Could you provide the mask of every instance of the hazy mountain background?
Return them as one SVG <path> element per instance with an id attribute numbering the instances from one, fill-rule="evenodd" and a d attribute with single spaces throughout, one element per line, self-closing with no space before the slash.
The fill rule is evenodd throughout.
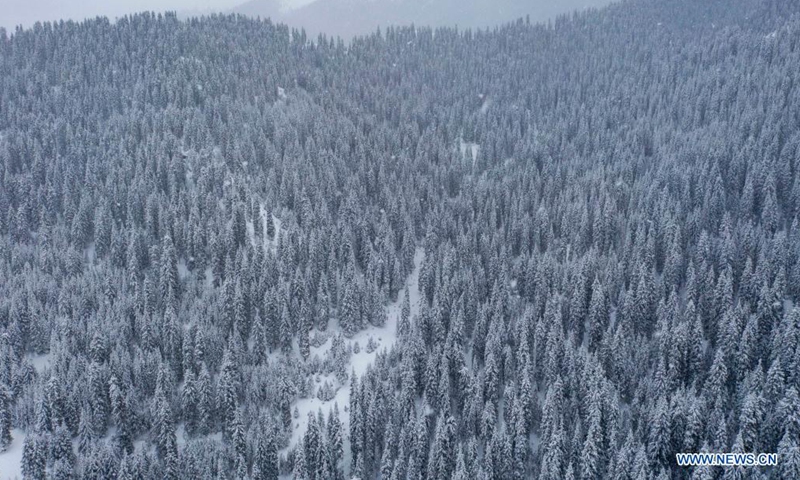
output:
<path id="1" fill-rule="evenodd" d="M 557 2 L 550 0 L 318 0 L 298 8 L 287 8 L 278 0 L 251 0 L 238 7 L 234 11 L 252 16 L 269 17 L 293 27 L 304 27 L 311 36 L 323 33 L 349 38 L 355 35 L 373 32 L 380 26 L 399 25 L 458 26 L 464 28 L 473 28 L 494 26 L 529 15 L 532 21 L 544 21 L 565 12 L 609 4 L 610 0 L 564 0 Z"/>
<path id="2" fill-rule="evenodd" d="M 106 16 L 112 19 L 136 12 L 173 10 L 180 11 L 206 12 L 228 10 L 240 4 L 243 0 L 116 0 L 112 1 L 104 0 L 0 0 L 0 26 L 12 31 L 18 25 L 25 27 L 30 27 L 37 21 L 73 20 L 77 21 L 98 16 Z"/>
<path id="3" fill-rule="evenodd" d="M 550 0 L 250 0 L 243 3 L 243 0 L 125 0 L 110 2 L 103 0 L 1 0 L 0 5 L 0 26 L 12 32 L 16 26 L 31 27 L 36 21 L 75 20 L 104 16 L 114 19 L 130 13 L 145 11 L 177 11 L 182 17 L 219 12 L 235 12 L 255 17 L 268 18 L 299 28 L 304 28 L 312 36 L 322 33 L 349 38 L 357 34 L 366 34 L 389 25 L 405 25 L 458 26 L 464 28 L 488 27 L 504 23 L 529 15 L 532 21 L 543 21 L 565 12 L 609 4 L 610 0 L 562 0 L 557 2 Z"/>

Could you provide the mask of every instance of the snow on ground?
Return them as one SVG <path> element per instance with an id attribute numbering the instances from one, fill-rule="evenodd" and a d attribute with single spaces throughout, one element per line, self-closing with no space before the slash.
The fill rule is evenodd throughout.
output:
<path id="1" fill-rule="evenodd" d="M 13 480 L 22 478 L 21 465 L 23 446 L 25 438 L 25 433 L 17 429 L 12 429 L 12 442 L 9 448 L 6 452 L 0 453 L 0 480 Z"/>
<path id="2" fill-rule="evenodd" d="M 264 220 L 268 212 L 262 203 L 259 209 L 259 214 L 262 221 L 262 236 L 264 244 L 263 246 L 266 253 L 268 251 L 276 252 L 279 237 L 283 234 L 282 227 L 281 229 L 282 224 L 281 220 L 274 215 L 272 215 L 273 221 L 275 228 L 275 238 L 271 241 L 266 234 L 266 229 Z M 252 221 L 247 220 L 247 229 L 252 245 L 255 246 L 256 242 L 256 238 L 254 232 L 255 227 Z"/>
<path id="3" fill-rule="evenodd" d="M 480 108 L 480 112 L 481 114 L 485 114 L 487 112 L 491 105 L 491 101 L 489 97 L 482 94 L 480 96 L 483 100 L 483 102 Z"/>
<path id="4" fill-rule="evenodd" d="M 179 280 L 183 280 L 188 277 L 190 272 L 189 272 L 186 261 L 186 260 L 182 258 L 178 261 L 177 265 Z"/>
<path id="5" fill-rule="evenodd" d="M 248 237 L 249 238 L 252 245 L 255 246 L 255 226 L 253 221 L 248 219 L 247 221 L 246 219 L 246 229 Z"/>
<path id="6" fill-rule="evenodd" d="M 88 260 L 90 264 L 94 264 L 96 259 L 96 249 L 95 242 L 93 241 L 89 243 L 89 244 L 85 249 L 84 254 L 85 256 Z"/>
<path id="7" fill-rule="evenodd" d="M 31 355 L 27 356 L 27 360 L 31 363 L 37 373 L 37 374 L 41 374 L 47 369 L 51 366 L 51 359 L 49 354 L 45 354 L 41 355 Z"/>
<path id="8" fill-rule="evenodd" d="M 208 289 L 213 288 L 214 281 L 214 277 L 213 268 L 208 266 L 205 270 L 204 274 L 205 280 L 205 284 Z"/>
<path id="9" fill-rule="evenodd" d="M 360 349 L 359 353 L 352 355 L 347 370 L 348 374 L 354 372 L 359 377 L 363 375 L 374 361 L 379 352 L 390 350 L 397 340 L 397 325 L 400 317 L 404 295 L 401 291 L 397 301 L 386 307 L 387 317 L 383 327 L 370 326 L 355 335 L 350 339 L 345 339 L 345 344 L 351 346 L 358 342 Z M 299 399 L 292 407 L 292 413 L 296 408 L 300 415 L 292 420 L 293 426 L 289 447 L 280 452 L 285 455 L 288 450 L 299 443 L 306 430 L 309 411 L 315 415 L 321 409 L 326 416 L 336 403 L 337 404 L 343 426 L 345 452 L 349 450 L 349 441 L 346 437 L 349 433 L 349 413 L 344 409 L 349 408 L 350 382 L 338 389 L 332 401 L 321 401 L 315 395 L 315 391 L 310 398 Z M 419 270 L 424 257 L 424 251 L 419 247 L 414 254 L 414 268 L 406 282 L 409 292 L 411 319 L 415 316 L 419 310 L 420 294 L 418 282 L 419 278 Z M 321 358 L 330 347 L 331 339 L 322 345 L 311 349 L 311 357 L 318 353 Z M 366 346 L 371 336 L 379 347 L 371 353 L 367 353 Z M 320 384 L 324 382 L 328 377 L 320 378 Z M 345 455 L 345 460 L 350 456 Z"/>
<path id="10" fill-rule="evenodd" d="M 473 167 L 480 149 L 480 145 L 476 143 L 464 142 L 463 139 L 459 139 L 459 151 L 462 157 L 462 158 L 466 158 L 468 151 L 471 152 Z"/>
<path id="11" fill-rule="evenodd" d="M 783 302 L 783 312 L 787 314 L 792 312 L 795 307 L 794 302 L 790 299 L 785 299 Z"/>

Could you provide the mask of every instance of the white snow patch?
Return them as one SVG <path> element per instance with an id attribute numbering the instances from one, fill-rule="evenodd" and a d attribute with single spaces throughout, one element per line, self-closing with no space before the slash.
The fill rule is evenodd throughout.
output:
<path id="1" fill-rule="evenodd" d="M 208 266 L 205 270 L 205 284 L 208 289 L 213 288 L 215 278 L 214 277 L 213 268 Z"/>
<path id="2" fill-rule="evenodd" d="M 133 442 L 134 452 L 138 453 L 142 452 L 146 443 L 147 442 L 143 439 L 138 439 Z"/>
<path id="3" fill-rule="evenodd" d="M 383 327 L 370 326 L 355 335 L 350 339 L 345 339 L 345 344 L 351 347 L 357 342 L 360 348 L 360 352 L 352 355 L 346 371 L 349 373 L 354 372 L 359 377 L 363 375 L 374 361 L 379 352 L 391 350 L 397 340 L 397 326 L 401 313 L 404 294 L 402 290 L 397 301 L 386 307 L 387 317 Z M 350 382 L 338 389 L 333 399 L 326 402 L 319 400 L 316 396 L 316 389 L 312 394 L 311 398 L 300 399 L 291 406 L 292 413 L 296 408 L 300 415 L 292 420 L 292 431 L 289 446 L 280 452 L 285 455 L 289 450 L 300 442 L 306 430 L 308 421 L 308 412 L 316 415 L 320 407 L 325 415 L 337 404 L 345 438 L 345 468 L 348 457 L 349 441 L 346 437 L 349 432 L 349 412 Z M 418 284 L 420 267 L 425 255 L 423 249 L 418 248 L 415 253 L 413 270 L 406 282 L 409 291 L 410 309 L 410 317 L 414 318 L 418 311 L 421 297 Z M 379 347 L 371 353 L 366 353 L 366 346 L 371 336 Z M 329 340 L 315 350 L 312 346 L 312 354 L 327 351 L 330 347 L 331 340 Z"/>
<path id="4" fill-rule="evenodd" d="M 250 240 L 252 246 L 255 246 L 255 240 L 256 242 L 255 233 L 255 227 L 253 221 L 247 219 L 246 224 L 246 228 L 248 237 Z"/>
<path id="5" fill-rule="evenodd" d="M 0 480 L 13 480 L 22 478 L 21 464 L 23 448 L 26 435 L 22 430 L 17 429 L 13 429 L 11 433 L 12 435 L 12 442 L 8 450 L 0 454 Z"/>
<path id="6" fill-rule="evenodd" d="M 464 142 L 463 139 L 459 139 L 459 151 L 462 158 L 466 158 L 468 150 L 472 156 L 473 167 L 478 154 L 480 149 L 480 145 L 476 143 Z"/>
<path id="7" fill-rule="evenodd" d="M 189 274 L 189 271 L 185 260 L 181 258 L 178 262 L 177 266 L 179 279 L 181 280 L 185 279 Z"/>
<path id="8" fill-rule="evenodd" d="M 784 314 L 788 314 L 792 312 L 795 308 L 794 304 L 792 300 L 787 298 L 788 299 L 784 299 L 783 304 L 783 310 Z"/>
<path id="9" fill-rule="evenodd" d="M 86 248 L 84 253 L 89 262 L 92 264 L 95 262 L 96 258 L 96 249 L 95 242 L 93 241 L 89 243 L 89 244 Z"/>
<path id="10" fill-rule="evenodd" d="M 176 442 L 179 448 L 184 446 L 187 441 L 185 429 L 185 423 L 182 422 L 177 425 L 176 430 Z"/>
<path id="11" fill-rule="evenodd" d="M 481 114 L 485 114 L 487 112 L 491 105 L 491 101 L 489 97 L 487 96 L 482 95 L 480 96 L 483 100 L 483 102 L 480 108 L 480 112 Z"/>
<path id="12" fill-rule="evenodd" d="M 38 375 L 42 373 L 51 366 L 51 361 L 50 354 L 44 354 L 40 355 L 29 355 L 27 358 L 34 368 Z"/>

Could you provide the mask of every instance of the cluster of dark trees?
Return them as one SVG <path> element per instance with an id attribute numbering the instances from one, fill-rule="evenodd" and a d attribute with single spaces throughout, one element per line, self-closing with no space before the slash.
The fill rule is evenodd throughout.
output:
<path id="1" fill-rule="evenodd" d="M 523 479 L 800 479 L 800 216 L 800 6 L 794 0 L 633 0 L 536 25 L 521 21 L 488 31 L 395 27 L 346 43 L 239 16 L 217 16 L 181 21 L 171 14 L 42 24 L 0 35 L 0 452 L 24 436 L 22 472 L 27 479 L 277 479 Z M 350 370 L 351 337 L 369 325 L 382 326 L 388 301 L 404 303 L 397 342 L 358 377 Z M 677 467 L 675 452 L 778 452 L 780 465 L 770 468 Z M 326 409 L 308 414 L 301 440 L 291 442 L 300 398 L 323 398 Z M 403 292 L 411 274 L 418 275 L 420 298 L 409 300 Z M 347 405 L 332 400 L 340 389 L 349 391 Z M 420 269 L 413 269 L 417 249 L 425 253 Z M 409 302 L 419 300 L 419 312 L 409 318 Z"/>

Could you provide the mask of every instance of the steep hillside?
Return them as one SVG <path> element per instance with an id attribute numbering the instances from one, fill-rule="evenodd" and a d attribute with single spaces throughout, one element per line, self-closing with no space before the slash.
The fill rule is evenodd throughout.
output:
<path id="1" fill-rule="evenodd" d="M 631 0 L 538 24 L 518 21 L 487 31 L 393 27 L 345 42 L 318 42 L 278 24 L 231 14 L 181 20 L 174 14 L 54 24 L 0 36 L 0 478 L 18 475 L 33 479 L 456 480 L 779 480 L 800 478 L 800 332 L 800 18 L 797 3 L 784 0 Z M 676 452 L 777 452 L 776 465 L 722 467 L 677 465 Z"/>

